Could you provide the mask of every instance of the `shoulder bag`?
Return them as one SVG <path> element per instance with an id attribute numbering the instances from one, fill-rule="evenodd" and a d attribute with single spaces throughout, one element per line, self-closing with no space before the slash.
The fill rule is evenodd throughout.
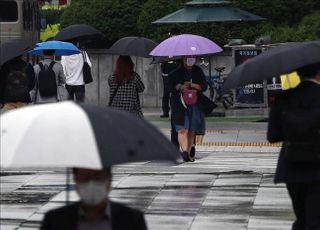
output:
<path id="1" fill-rule="evenodd" d="M 205 115 L 210 115 L 213 110 L 217 107 L 217 104 L 214 102 L 209 98 L 202 93 L 200 93 L 198 98 L 199 104 L 200 107 Z"/>
<path id="2" fill-rule="evenodd" d="M 82 53 L 83 59 L 84 60 L 82 72 L 83 72 L 83 79 L 85 84 L 89 84 L 89 83 L 93 82 L 93 76 L 92 78 L 91 68 L 88 63 L 87 60 L 85 51 L 80 52 Z"/>
<path id="3" fill-rule="evenodd" d="M 117 84 L 117 87 L 113 94 L 110 96 L 110 100 L 109 101 L 108 106 L 111 106 L 115 96 L 116 96 L 118 90 L 120 86 L 120 84 Z"/>

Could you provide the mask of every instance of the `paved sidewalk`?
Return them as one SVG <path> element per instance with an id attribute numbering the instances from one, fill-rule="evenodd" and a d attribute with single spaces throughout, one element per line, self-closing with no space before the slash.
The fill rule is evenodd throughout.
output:
<path id="1" fill-rule="evenodd" d="M 145 212 L 149 229 L 179 229 L 184 230 L 228 229 L 232 230 L 243 229 L 289 229 L 293 219 L 290 201 L 283 185 L 273 185 L 273 176 L 277 155 L 278 148 L 266 151 L 262 149 L 252 149 L 252 151 L 235 151 L 227 147 L 214 152 L 208 147 L 198 148 L 196 163 L 179 163 L 175 165 L 164 162 L 145 162 L 121 165 L 114 168 L 113 190 L 110 196 L 112 200 L 123 202 L 133 207 L 138 208 Z M 64 190 L 65 186 L 65 175 L 63 171 L 52 172 L 48 171 L 25 175 L 17 175 L 5 176 L 1 178 L 1 229 L 13 229 L 20 226 L 20 229 L 36 229 L 45 212 L 53 208 L 64 205 L 66 195 Z M 71 200 L 77 200 L 76 192 L 71 191 Z"/>
<path id="2" fill-rule="evenodd" d="M 112 200 L 119 201 L 144 211 L 149 229 L 154 230 L 162 229 L 183 230 L 220 230 L 263 229 L 268 230 L 290 229 L 294 216 L 292 212 L 291 203 L 284 185 L 274 185 L 273 179 L 279 147 L 262 145 L 248 146 L 241 143 L 249 143 L 254 137 L 254 133 L 262 133 L 254 138 L 254 142 L 265 142 L 265 135 L 266 124 L 234 124 L 210 124 L 209 128 L 215 136 L 205 136 L 209 142 L 232 143 L 240 143 L 236 145 L 226 145 L 222 144 L 213 146 L 205 145 L 197 145 L 196 163 L 183 163 L 181 159 L 177 164 L 166 162 L 143 162 L 119 165 L 113 168 L 114 178 L 112 185 L 113 189 L 110 195 Z M 1 181 L 1 202 L 0 207 L 1 229 L 37 229 L 44 213 L 50 209 L 64 205 L 66 195 L 65 188 L 66 175 L 62 168 L 46 171 L 16 172 L 2 172 Z M 168 137 L 169 134 L 168 124 L 155 123 Z M 73 190 L 70 195 L 72 201 L 79 199 Z M 237 134 L 226 132 L 234 129 Z"/>

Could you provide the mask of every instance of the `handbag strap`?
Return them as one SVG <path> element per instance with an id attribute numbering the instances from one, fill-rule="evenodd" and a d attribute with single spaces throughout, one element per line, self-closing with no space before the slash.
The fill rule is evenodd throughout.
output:
<path id="1" fill-rule="evenodd" d="M 83 57 L 84 62 L 87 63 L 87 60 L 85 51 L 81 51 L 81 53 Z"/>
<path id="2" fill-rule="evenodd" d="M 113 94 L 111 96 L 109 102 L 109 106 L 111 106 L 114 98 L 115 97 L 120 86 L 120 84 L 117 84 L 117 87 Z"/>

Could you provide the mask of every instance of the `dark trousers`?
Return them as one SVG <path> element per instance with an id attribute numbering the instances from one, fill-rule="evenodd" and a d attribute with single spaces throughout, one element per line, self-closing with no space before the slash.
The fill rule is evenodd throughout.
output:
<path id="1" fill-rule="evenodd" d="M 173 122 L 172 115 L 170 120 L 171 122 L 171 143 L 175 145 L 179 149 L 180 146 L 178 140 L 178 133 L 175 128 L 175 126 Z"/>
<path id="2" fill-rule="evenodd" d="M 75 86 L 69 85 L 66 84 L 66 88 L 69 94 L 69 98 L 74 101 L 75 100 L 77 102 L 84 102 L 85 98 L 85 85 L 79 85 Z"/>
<path id="3" fill-rule="evenodd" d="M 163 114 L 166 115 L 168 115 L 170 110 L 169 104 L 170 98 L 170 90 L 167 82 L 165 81 L 167 80 L 163 80 L 163 85 L 164 89 L 163 89 L 162 106 Z"/>
<path id="4" fill-rule="evenodd" d="M 287 183 L 287 188 L 292 201 L 293 208 L 296 216 L 296 220 L 293 225 L 292 230 L 320 230 L 320 183 Z"/>

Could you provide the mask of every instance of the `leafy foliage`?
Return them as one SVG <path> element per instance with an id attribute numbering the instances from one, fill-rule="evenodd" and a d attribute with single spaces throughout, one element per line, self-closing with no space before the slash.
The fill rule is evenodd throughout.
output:
<path id="1" fill-rule="evenodd" d="M 138 26 L 143 36 L 148 37 L 157 41 L 160 41 L 166 38 L 170 29 L 178 27 L 182 31 L 182 25 L 166 25 L 152 24 L 152 22 L 160 18 L 181 8 L 187 0 L 177 0 L 173 1 L 167 0 L 148 0 L 143 4 L 141 12 L 138 19 Z"/>
<path id="2" fill-rule="evenodd" d="M 275 26 L 270 24 L 266 25 L 265 26 L 261 31 L 264 31 L 264 34 L 267 34 L 271 36 L 274 43 L 286 42 L 299 41 L 304 41 L 315 40 L 320 39 L 320 11 L 316 11 L 310 14 L 309 14 L 303 18 L 299 24 L 292 26 L 285 25 L 281 26 Z"/>
<path id="3" fill-rule="evenodd" d="M 155 40 L 160 41 L 166 38 L 171 28 L 176 27 L 180 29 L 183 33 L 194 33 L 210 38 L 219 44 L 224 45 L 232 38 L 241 38 L 245 40 L 249 43 L 253 43 L 256 38 L 263 35 L 271 35 L 273 42 L 299 41 L 306 40 L 319 39 L 320 18 L 318 10 L 320 10 L 320 4 L 318 0 L 255 0 L 232 0 L 232 5 L 255 14 L 266 18 L 266 21 L 260 22 L 222 23 L 182 24 L 170 24 L 166 25 L 152 24 L 152 22 L 170 13 L 182 8 L 186 2 L 191 0 L 129 0 L 72 0 L 70 7 L 66 8 L 61 19 L 61 24 L 62 28 L 72 24 L 83 23 L 91 25 L 98 29 L 112 42 L 113 42 L 125 36 L 144 36 Z"/>
<path id="4" fill-rule="evenodd" d="M 62 28 L 72 24 L 87 24 L 92 26 L 96 28 L 106 35 L 110 41 L 115 41 L 120 38 L 126 36 L 130 36 L 139 35 L 139 31 L 137 27 L 137 19 L 140 13 L 140 10 L 143 0 L 127 0 L 123 1 L 119 0 L 89 0 L 91 1 L 83 0 L 72 0 L 70 7 L 68 7 L 63 15 L 61 20 L 61 24 Z"/>

